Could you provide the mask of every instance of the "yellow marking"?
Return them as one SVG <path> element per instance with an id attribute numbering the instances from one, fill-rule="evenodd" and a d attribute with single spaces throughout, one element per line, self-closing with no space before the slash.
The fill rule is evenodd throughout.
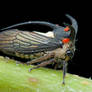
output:
<path id="1" fill-rule="evenodd" d="M 43 54 L 45 53 L 42 52 L 34 54 L 35 57 L 39 57 L 45 55 Z"/>
<path id="2" fill-rule="evenodd" d="M 37 48 L 38 46 L 33 45 L 29 47 Z"/>
<path id="3" fill-rule="evenodd" d="M 12 43 L 12 41 L 0 41 L 0 43 Z"/>
<path id="4" fill-rule="evenodd" d="M 30 55 L 30 59 L 35 59 L 41 56 L 42 56 L 42 52 L 41 54 L 39 53 L 35 53 L 37 54 Z"/>
<path id="5" fill-rule="evenodd" d="M 44 55 L 43 54 L 43 53 L 29 54 L 31 55 L 26 54 L 25 56 L 25 54 L 21 54 L 17 52 L 14 54 L 18 57 L 28 59 L 33 59 L 37 58 Z"/>
<path id="6" fill-rule="evenodd" d="M 25 55 L 24 54 L 20 54 L 21 59 L 22 58 L 25 58 Z"/>
<path id="7" fill-rule="evenodd" d="M 17 52 L 15 53 L 17 57 L 20 57 L 20 54 Z"/>
<path id="8" fill-rule="evenodd" d="M 24 55 L 26 59 L 29 59 L 30 57 L 30 55 Z"/>
<path id="9" fill-rule="evenodd" d="M 30 59 L 33 59 L 34 57 L 34 55 L 30 55 Z"/>
<path id="10" fill-rule="evenodd" d="M 65 61 L 69 61 L 70 59 L 70 57 L 68 56 L 66 56 Z"/>
<path id="11" fill-rule="evenodd" d="M 26 53 L 26 55 L 18 53 L 17 51 L 16 53 L 15 53 L 17 57 L 28 59 L 30 58 L 30 55 L 27 55 Z M 31 56 L 32 58 L 32 55 Z"/>

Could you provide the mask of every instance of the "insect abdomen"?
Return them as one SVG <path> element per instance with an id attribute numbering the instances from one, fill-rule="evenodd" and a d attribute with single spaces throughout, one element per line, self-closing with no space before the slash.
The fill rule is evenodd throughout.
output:
<path id="1" fill-rule="evenodd" d="M 44 53 L 43 52 L 34 54 L 21 54 L 17 52 L 16 51 L 15 56 L 22 58 L 29 59 L 34 59 L 44 55 Z"/>

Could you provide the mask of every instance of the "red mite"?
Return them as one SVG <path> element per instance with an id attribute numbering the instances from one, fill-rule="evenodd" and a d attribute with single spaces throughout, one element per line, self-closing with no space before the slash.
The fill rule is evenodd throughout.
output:
<path id="1" fill-rule="evenodd" d="M 63 30 L 67 32 L 71 29 L 68 27 L 68 26 Z"/>
<path id="2" fill-rule="evenodd" d="M 69 38 L 65 38 L 61 41 L 64 43 L 67 43 L 71 40 Z M 68 26 L 63 30 L 66 32 L 68 32 L 70 29 Z"/>
<path id="3" fill-rule="evenodd" d="M 67 43 L 71 40 L 69 38 L 65 38 L 61 41 L 64 43 Z"/>

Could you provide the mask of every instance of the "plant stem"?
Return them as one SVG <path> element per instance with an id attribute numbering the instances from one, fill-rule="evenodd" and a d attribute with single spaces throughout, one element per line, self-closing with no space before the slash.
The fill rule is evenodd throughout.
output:
<path id="1" fill-rule="evenodd" d="M 92 80 L 77 76 L 78 75 L 67 74 L 65 79 L 65 83 L 67 84 L 63 85 L 62 82 L 62 71 L 55 70 L 44 68 L 35 69 L 30 72 L 28 72 L 29 68 L 34 66 L 23 64 L 16 64 L 16 61 L 12 60 L 13 59 L 8 59 L 1 56 L 0 57 L 0 92 L 92 92 Z"/>

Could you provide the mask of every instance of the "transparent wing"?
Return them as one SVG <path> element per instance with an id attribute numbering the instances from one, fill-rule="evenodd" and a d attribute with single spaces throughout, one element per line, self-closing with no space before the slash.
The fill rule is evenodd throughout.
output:
<path id="1" fill-rule="evenodd" d="M 0 33 L 0 50 L 4 52 L 5 52 L 9 53 L 8 52 L 13 54 L 13 53 L 17 52 L 25 54 L 29 54 L 36 53 L 40 52 L 49 51 L 53 50 L 62 46 L 62 43 L 61 43 L 57 40 L 54 38 L 52 38 L 48 37 L 36 32 L 20 31 L 16 29 L 12 29 L 14 30 L 8 30 Z"/>

